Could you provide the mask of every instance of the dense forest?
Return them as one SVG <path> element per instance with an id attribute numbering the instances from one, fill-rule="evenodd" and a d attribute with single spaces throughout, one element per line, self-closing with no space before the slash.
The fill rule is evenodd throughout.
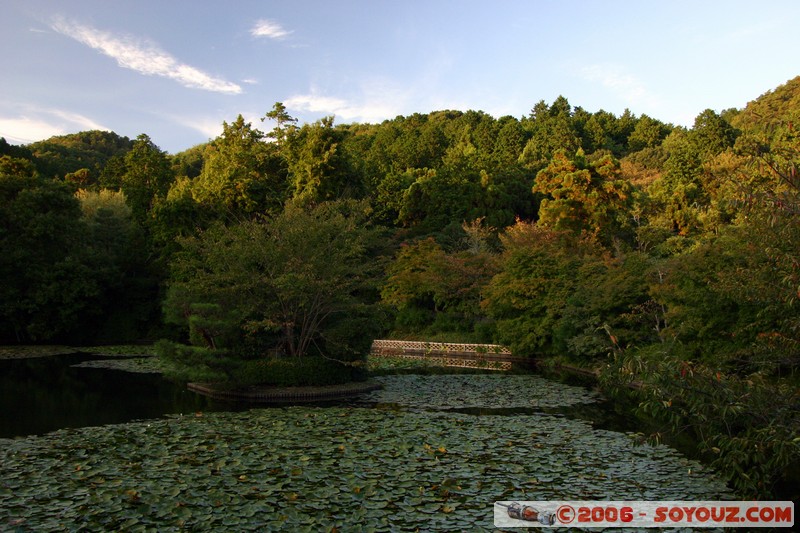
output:
<path id="1" fill-rule="evenodd" d="M 171 156 L 144 134 L 133 140 L 105 131 L 88 131 L 16 147 L 0 138 L 0 339 L 6 343 L 101 343 L 164 339 L 163 352 L 204 378 L 226 374 L 244 383 L 279 370 L 281 358 L 320 353 L 332 361 L 357 362 L 376 336 L 503 343 L 517 355 L 559 360 L 600 370 L 604 387 L 639 397 L 641 413 L 692 431 L 711 460 L 745 494 L 768 494 L 800 456 L 796 369 L 800 363 L 800 178 L 796 171 L 800 150 L 795 124 L 800 120 L 800 76 L 738 109 L 701 112 L 690 130 L 627 111 L 620 115 L 572 106 L 566 98 L 537 103 L 526 118 L 494 117 L 479 111 L 443 111 L 399 117 L 376 124 L 335 124 L 332 116 L 301 126 L 279 102 L 262 118 L 264 131 L 237 116 L 216 139 Z"/>

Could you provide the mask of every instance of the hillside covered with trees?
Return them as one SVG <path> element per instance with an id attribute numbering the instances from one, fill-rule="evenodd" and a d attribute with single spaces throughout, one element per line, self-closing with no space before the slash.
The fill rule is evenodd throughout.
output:
<path id="1" fill-rule="evenodd" d="M 163 152 L 145 133 L 133 140 L 109 132 L 89 131 L 16 147 L 0 139 L 0 333 L 3 343 L 96 343 L 167 338 L 161 348 L 188 377 L 225 378 L 244 383 L 267 381 L 287 357 L 305 357 L 350 364 L 363 358 L 371 339 L 380 336 L 504 343 L 517 355 L 560 360 L 600 370 L 606 388 L 640 396 L 641 412 L 694 432 L 711 461 L 747 495 L 768 495 L 800 457 L 797 368 L 800 364 L 800 179 L 796 169 L 800 156 L 800 76 L 738 109 L 701 112 L 690 130 L 634 113 L 589 112 L 563 98 L 535 104 L 527 117 L 493 117 L 479 111 L 443 111 L 399 117 L 376 124 L 335 124 L 332 116 L 301 126 L 279 102 L 255 126 L 236 116 L 216 139 L 174 155 Z"/>

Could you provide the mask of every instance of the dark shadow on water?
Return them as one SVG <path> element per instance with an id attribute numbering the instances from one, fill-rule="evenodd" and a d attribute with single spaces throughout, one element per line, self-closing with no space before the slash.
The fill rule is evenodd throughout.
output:
<path id="1" fill-rule="evenodd" d="M 128 422 L 133 420 L 157 418 L 167 414 L 225 410 L 244 410 L 250 406 L 215 401 L 190 392 L 181 385 L 171 382 L 156 374 L 139 374 L 99 368 L 76 368 L 71 365 L 101 358 L 84 353 L 25 359 L 0 360 L 0 438 L 46 433 L 58 429 Z"/>
<path id="2" fill-rule="evenodd" d="M 63 428 L 101 425 L 156 418 L 169 414 L 220 411 L 240 411 L 256 408 L 289 406 L 293 403 L 260 404 L 214 400 L 188 390 L 182 384 L 174 383 L 157 374 L 142 374 L 102 368 L 77 368 L 72 365 L 90 360 L 105 359 L 94 354 L 74 354 L 25 359 L 0 360 L 0 438 L 44 433 Z M 480 416 L 510 416 L 530 414 L 545 414 L 585 420 L 597 428 L 623 432 L 642 431 L 642 421 L 632 417 L 629 410 L 617 402 L 602 400 L 595 403 L 556 408 L 521 407 L 501 408 L 473 408 L 451 409 L 447 411 Z M 380 404 L 354 399 L 301 404 L 308 406 L 347 406 L 389 409 L 405 409 L 400 405 Z M 591 387 L 586 381 L 546 376 L 570 384 Z"/>
<path id="3" fill-rule="evenodd" d="M 541 414 L 585 421 L 591 424 L 593 428 L 619 432 L 632 432 L 641 431 L 641 421 L 638 421 L 616 403 L 610 400 L 603 399 L 590 404 L 578 404 L 562 407 L 515 407 L 497 408 L 475 407 L 445 408 L 428 407 L 420 409 L 426 411 L 437 411 L 478 416 L 506 416 L 537 415 Z M 349 401 L 348 405 L 355 407 L 371 408 L 395 411 L 409 410 L 409 407 L 395 403 L 382 403 L 354 399 Z"/>
<path id="4" fill-rule="evenodd" d="M 72 365 L 92 360 L 109 359 L 95 355 L 79 353 L 26 359 L 0 359 L 0 438 L 43 434 L 60 429 L 123 423 L 158 418 L 171 414 L 224 411 L 233 412 L 261 408 L 283 408 L 295 405 L 322 407 L 342 406 L 343 401 L 256 403 L 215 400 L 189 390 L 182 384 L 172 382 L 157 374 L 135 373 L 105 368 L 77 368 Z"/>
<path id="5" fill-rule="evenodd" d="M 637 424 L 630 415 L 621 410 L 616 409 L 616 404 L 608 399 L 589 404 L 576 404 L 571 406 L 546 408 L 534 407 L 486 408 L 455 408 L 447 409 L 447 412 L 459 413 L 480 416 L 511 416 L 544 414 L 554 416 L 561 416 L 571 419 L 583 420 L 592 424 L 594 428 L 620 432 L 629 432 L 636 431 Z"/>

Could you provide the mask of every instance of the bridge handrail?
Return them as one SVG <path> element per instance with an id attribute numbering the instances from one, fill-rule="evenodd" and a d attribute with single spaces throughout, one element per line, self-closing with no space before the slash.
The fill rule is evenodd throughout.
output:
<path id="1" fill-rule="evenodd" d="M 467 344 L 418 341 L 395 340 L 385 339 L 373 340 L 372 351 L 391 350 L 409 350 L 431 352 L 466 352 L 478 354 L 512 355 L 511 349 L 501 345 L 493 344 L 465 343 Z"/>

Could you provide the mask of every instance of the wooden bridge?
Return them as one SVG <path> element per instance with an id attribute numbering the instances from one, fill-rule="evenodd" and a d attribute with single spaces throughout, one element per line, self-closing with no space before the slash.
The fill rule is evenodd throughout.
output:
<path id="1" fill-rule="evenodd" d="M 421 360 L 433 365 L 494 370 L 509 370 L 514 363 L 521 364 L 526 364 L 530 362 L 527 358 L 515 357 L 506 346 L 491 344 L 466 344 L 397 340 L 374 340 L 372 346 L 370 355 L 374 357 L 396 357 Z"/>

